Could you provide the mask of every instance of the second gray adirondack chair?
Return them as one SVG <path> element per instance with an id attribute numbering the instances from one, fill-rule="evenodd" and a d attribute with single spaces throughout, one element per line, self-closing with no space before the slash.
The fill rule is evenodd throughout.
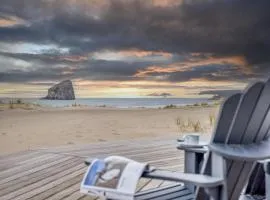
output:
<path id="1" fill-rule="evenodd" d="M 180 199 L 178 200 L 195 199 L 202 200 L 206 199 L 225 200 L 250 199 L 250 197 L 241 195 L 254 169 L 254 167 L 258 161 L 270 158 L 270 142 L 269 138 L 270 134 L 270 80 L 265 83 L 259 82 L 254 84 L 248 88 L 241 94 L 236 94 L 226 100 L 221 110 L 218 122 L 214 133 L 203 165 L 201 174 L 197 174 L 179 173 L 160 170 L 145 173 L 143 177 L 187 183 L 187 185 L 171 187 L 138 193 L 136 196 L 136 200 L 151 199 Z M 270 166 L 269 162 L 265 162 L 264 166 L 265 174 L 265 186 L 267 193 L 267 199 L 270 199 Z M 196 191 L 190 186 L 196 186 Z"/>

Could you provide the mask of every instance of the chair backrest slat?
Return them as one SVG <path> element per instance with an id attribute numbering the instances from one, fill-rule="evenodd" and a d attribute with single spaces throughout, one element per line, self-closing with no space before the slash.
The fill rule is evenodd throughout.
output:
<path id="1" fill-rule="evenodd" d="M 211 142 L 217 142 L 215 143 L 223 142 L 226 140 L 228 132 L 229 132 L 230 125 L 236 112 L 239 102 L 241 98 L 241 93 L 236 93 L 238 94 L 235 94 L 230 97 L 225 101 L 220 109 L 217 124 L 215 128 L 214 134 L 212 136 Z M 201 173 L 210 175 L 211 171 L 211 154 L 207 152 L 204 164 L 202 167 Z"/>
<path id="2" fill-rule="evenodd" d="M 227 135 L 227 139 L 223 143 L 237 144 L 241 144 L 244 135 L 249 122 L 252 116 L 254 110 L 256 106 L 262 91 L 264 87 L 264 83 L 259 82 L 246 89 L 242 96 L 235 115 L 233 120 L 228 134 Z M 238 187 L 243 187 L 243 183 L 246 178 L 241 176 L 241 172 L 248 173 L 248 171 L 243 171 L 244 166 L 243 162 L 237 161 L 227 161 L 227 169 L 228 167 L 227 176 L 227 186 L 228 196 L 230 200 L 238 191 Z M 249 164 L 252 169 L 253 163 L 249 163 Z M 245 174 L 246 176 L 250 174 Z"/>
<path id="3" fill-rule="evenodd" d="M 217 124 L 214 130 L 215 130 L 213 135 L 212 136 L 211 142 L 215 142 L 218 143 L 226 141 L 227 135 L 229 133 L 229 129 L 237 109 L 242 94 L 241 93 L 237 93 L 228 98 L 223 104 L 220 109 Z M 201 171 L 202 175 L 203 174 L 211 175 L 211 154 L 209 151 L 205 156 L 204 162 Z M 203 188 L 197 188 L 196 195 L 198 199 L 203 199 L 207 196 L 205 193 Z"/>
<path id="4" fill-rule="evenodd" d="M 269 114 L 270 100 L 270 80 L 265 83 L 265 86 L 262 92 L 256 107 L 254 111 L 251 119 L 249 123 L 243 139 L 242 143 L 248 143 L 252 142 L 261 141 L 265 137 L 266 131 L 264 131 L 264 128 L 268 129 L 270 124 L 267 118 L 268 112 Z M 254 139 L 254 133 L 256 133 L 256 137 Z"/>
<path id="5" fill-rule="evenodd" d="M 249 88 L 247 90 L 242 96 L 242 98 L 240 101 L 240 103 L 236 114 L 231 125 L 228 135 L 227 142 L 226 141 L 223 143 L 236 144 L 240 144 L 242 143 L 241 139 L 242 139 L 252 115 L 254 110 L 256 106 L 261 93 L 264 86 L 264 83 L 260 82 L 256 83 Z"/>
<path id="6" fill-rule="evenodd" d="M 266 84 L 262 84 L 260 83 L 254 84 L 246 94 L 240 107 L 236 117 L 229 134 L 228 143 L 243 144 L 247 144 L 254 143 L 256 139 L 260 134 L 263 129 L 261 129 L 262 125 L 266 123 L 266 118 L 268 114 L 270 104 L 270 100 L 269 96 L 270 92 L 270 82 L 266 82 Z M 252 173 L 254 163 L 250 162 L 238 161 L 230 161 L 228 167 L 227 177 L 228 185 L 228 193 L 229 199 L 238 199 L 244 186 L 248 180 L 249 175 Z M 240 130 L 240 135 L 238 134 Z M 260 140 L 256 140 L 259 142 Z"/>
<path id="7" fill-rule="evenodd" d="M 233 95 L 225 101 L 220 111 L 217 125 L 216 126 L 213 136 L 211 141 L 215 143 L 223 143 L 226 139 L 229 132 L 229 129 L 235 114 L 240 100 L 241 98 L 241 93 L 238 93 Z"/>

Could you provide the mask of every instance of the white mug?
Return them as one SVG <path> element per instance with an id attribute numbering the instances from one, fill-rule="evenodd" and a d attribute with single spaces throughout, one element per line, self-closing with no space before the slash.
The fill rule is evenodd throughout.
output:
<path id="1" fill-rule="evenodd" d="M 188 134 L 190 135 L 185 135 L 183 138 L 185 143 L 190 144 L 198 144 L 199 142 L 199 138 L 201 137 L 197 134 Z"/>

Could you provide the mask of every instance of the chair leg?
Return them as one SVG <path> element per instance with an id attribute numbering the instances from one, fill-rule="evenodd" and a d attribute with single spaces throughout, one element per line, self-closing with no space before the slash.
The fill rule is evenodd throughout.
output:
<path id="1" fill-rule="evenodd" d="M 185 173 L 189 173 L 198 174 L 200 173 L 201 162 L 202 164 L 204 154 L 200 153 L 198 153 L 186 150 L 185 153 Z M 191 190 L 189 191 L 195 192 L 195 186 L 191 184 L 186 184 L 186 186 Z"/>
<path id="2" fill-rule="evenodd" d="M 270 199 L 270 162 L 268 162 L 264 164 L 265 175 L 265 179 L 266 189 L 265 187 L 266 191 L 266 198 L 267 200 Z"/>

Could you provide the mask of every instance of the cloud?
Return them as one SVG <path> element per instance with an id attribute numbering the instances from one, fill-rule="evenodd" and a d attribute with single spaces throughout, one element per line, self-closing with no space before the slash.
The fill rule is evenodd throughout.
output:
<path id="1" fill-rule="evenodd" d="M 147 75 L 157 74 L 168 73 L 168 74 L 172 73 L 181 72 L 192 71 L 196 70 L 196 68 L 215 65 L 218 66 L 222 65 L 229 66 L 234 66 L 238 68 L 244 66 L 248 65 L 243 57 L 235 56 L 231 57 L 215 58 L 210 55 L 210 56 L 205 57 L 205 56 L 201 58 L 200 56 L 191 54 L 189 57 L 185 58 L 185 60 L 181 62 L 175 62 L 175 63 L 164 66 L 150 66 L 138 72 L 135 76 L 142 77 L 149 76 Z M 251 71 L 247 70 L 245 70 L 244 74 L 248 74 L 252 73 Z"/>
<path id="2" fill-rule="evenodd" d="M 17 25 L 25 24 L 26 22 L 23 20 L 15 16 L 9 16 L 1 15 L 1 12 L 0 15 L 0 27 L 9 27 Z"/>
<path id="3" fill-rule="evenodd" d="M 98 1 L 50 0 L 46 1 L 36 0 L 1 0 L 0 15 L 0 41 L 9 44 L 31 44 L 47 46 L 52 46 L 56 48 L 35 54 L 31 52 L 26 53 L 1 51 L 0 56 L 24 61 L 32 64 L 27 70 L 16 67 L 12 70 L 9 69 L 0 73 L 0 81 L 5 82 L 15 81 L 52 80 L 66 78 L 96 80 L 156 80 L 172 82 L 179 82 L 197 79 L 204 79 L 214 81 L 245 81 L 251 78 L 259 78 L 269 73 L 270 33 L 269 25 L 270 15 L 269 11 L 270 1 L 266 0 L 255 1 L 247 0 L 182 1 L 162 0 L 151 1 L 133 0 L 126 1 L 122 0 Z M 105 59 L 104 51 L 112 53 L 110 59 Z M 187 55 L 188 59 L 182 59 L 182 55 Z M 65 49 L 66 53 L 62 54 L 61 49 Z M 120 60 L 124 57 L 129 58 L 124 61 Z M 117 57 L 121 59 L 111 59 Z"/>
<path id="4" fill-rule="evenodd" d="M 165 92 L 163 93 L 152 93 L 147 95 L 147 96 L 158 97 L 164 97 L 173 96 L 173 94 Z"/>
<path id="5" fill-rule="evenodd" d="M 270 61 L 268 55 L 270 47 L 268 35 L 270 31 L 268 27 L 270 16 L 267 8 L 270 6 L 270 2 L 266 0 L 257 1 L 255 5 L 253 0 L 233 0 L 225 1 L 221 0 L 209 1 L 185 1 L 179 5 L 169 6 L 156 6 L 144 1 L 133 0 L 129 1 L 108 1 L 106 9 L 102 10 L 94 15 L 90 13 L 93 9 L 93 4 L 81 3 L 74 1 L 67 1 L 65 5 L 63 1 L 49 1 L 27 0 L 23 3 L 19 3 L 15 0 L 3 0 L 0 12 L 18 15 L 31 23 L 31 26 L 19 26 L 0 29 L 1 38 L 14 41 L 19 40 L 24 40 L 38 42 L 54 42 L 62 45 L 71 47 L 76 51 L 88 49 L 90 50 L 105 49 L 120 49 L 135 48 L 147 50 L 164 50 L 172 53 L 193 52 L 214 53 L 220 56 L 240 55 L 245 57 L 250 64 L 258 64 Z M 86 43 L 84 38 L 89 39 Z"/>
<path id="6" fill-rule="evenodd" d="M 95 60 L 92 59 L 86 60 L 82 57 L 73 57 L 40 55 L 12 54 L 10 58 L 15 58 L 32 63 L 33 64 L 26 68 L 18 68 L 14 69 L 13 67 L 4 71 L 0 72 L 0 82 L 23 82 L 36 81 L 43 80 L 41 81 L 49 80 L 56 81 L 54 80 L 71 79 L 98 80 L 112 80 L 116 81 L 141 80 L 141 78 L 133 76 L 140 70 L 146 66 L 154 64 L 153 62 L 135 62 L 117 61 Z M 7 55 L 5 54 L 0 54 L 1 55 Z"/>
<path id="7" fill-rule="evenodd" d="M 225 98 L 227 98 L 234 94 L 239 93 L 242 91 L 240 90 L 204 90 L 206 91 L 202 91 L 198 94 L 201 95 L 210 95 L 214 96 L 212 98 L 215 100 Z"/>

